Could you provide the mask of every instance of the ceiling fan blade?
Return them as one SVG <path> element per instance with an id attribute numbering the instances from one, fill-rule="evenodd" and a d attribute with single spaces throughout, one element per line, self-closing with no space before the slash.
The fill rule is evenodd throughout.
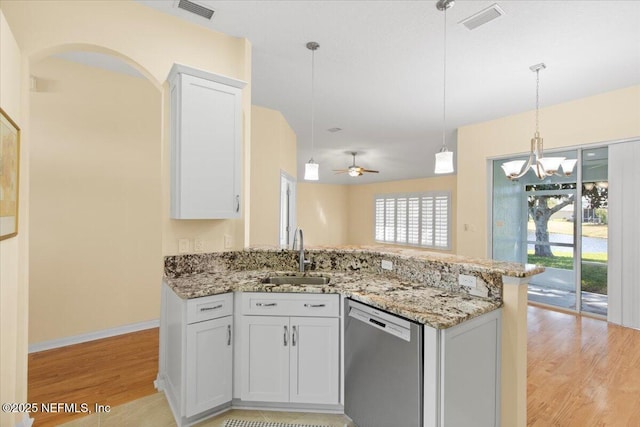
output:
<path id="1" fill-rule="evenodd" d="M 339 174 L 346 173 L 349 171 L 347 170 L 333 170 L 335 174 Z"/>
<path id="2" fill-rule="evenodd" d="M 362 169 L 363 172 L 372 173 L 378 173 L 380 172 L 376 170 Z"/>

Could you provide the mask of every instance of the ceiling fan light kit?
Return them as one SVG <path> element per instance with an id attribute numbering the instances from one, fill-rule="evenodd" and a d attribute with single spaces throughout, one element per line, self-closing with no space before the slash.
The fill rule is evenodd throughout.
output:
<path id="1" fill-rule="evenodd" d="M 453 158 L 453 153 L 447 149 L 446 142 L 446 43 L 446 11 L 455 4 L 455 0 L 439 0 L 436 4 L 436 8 L 440 11 L 444 12 L 444 30 L 443 45 L 444 49 L 443 62 L 443 101 L 442 146 L 439 152 L 435 154 L 435 164 L 434 173 L 437 174 L 454 173 Z"/>
<path id="2" fill-rule="evenodd" d="M 314 114 L 315 110 L 314 97 L 315 86 L 314 81 L 314 68 L 315 51 L 319 48 L 319 44 L 316 42 L 308 42 L 305 47 L 311 51 L 312 55 L 311 78 L 312 100 L 311 105 L 311 150 L 313 156 L 314 146 Z M 314 161 L 312 156 L 309 161 L 305 165 L 305 169 L 304 180 L 319 181 L 319 164 Z"/>
<path id="3" fill-rule="evenodd" d="M 357 154 L 357 152 L 349 152 L 353 158 L 353 163 L 347 169 L 343 169 L 333 170 L 337 174 L 344 173 L 348 173 L 349 176 L 353 177 L 357 177 L 362 175 L 365 173 L 378 173 L 380 171 L 367 169 L 362 167 L 355 164 L 355 157 Z"/>
<path id="4" fill-rule="evenodd" d="M 549 176 L 555 175 L 560 176 L 570 176 L 577 162 L 577 159 L 567 159 L 564 157 L 544 157 L 543 150 L 543 138 L 540 137 L 539 128 L 539 72 L 547 68 L 543 62 L 529 67 L 531 71 L 536 72 L 536 121 L 534 137 L 531 140 L 530 152 L 527 160 L 516 160 L 505 163 L 501 166 L 507 178 L 511 180 L 517 180 L 526 174 L 530 168 L 534 173 L 541 180 Z"/>

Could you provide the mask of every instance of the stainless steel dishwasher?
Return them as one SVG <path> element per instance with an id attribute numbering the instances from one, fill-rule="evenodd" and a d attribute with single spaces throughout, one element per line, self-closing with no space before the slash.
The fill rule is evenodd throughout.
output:
<path id="1" fill-rule="evenodd" d="M 416 323 L 350 299 L 345 300 L 345 414 L 351 418 L 358 427 L 423 427 L 423 325 Z"/>

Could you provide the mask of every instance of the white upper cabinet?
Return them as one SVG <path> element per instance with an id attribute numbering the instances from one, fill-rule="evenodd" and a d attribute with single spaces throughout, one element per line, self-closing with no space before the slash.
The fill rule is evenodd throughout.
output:
<path id="1" fill-rule="evenodd" d="M 246 83 L 234 79 L 175 64 L 169 75 L 171 120 L 171 219 L 215 219 L 240 217 L 241 207 L 241 185 L 240 180 L 242 165 L 242 89 Z"/>

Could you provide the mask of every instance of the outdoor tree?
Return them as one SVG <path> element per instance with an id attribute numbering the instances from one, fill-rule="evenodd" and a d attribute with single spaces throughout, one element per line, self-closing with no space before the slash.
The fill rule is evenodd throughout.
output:
<path id="1" fill-rule="evenodd" d="M 549 238 L 548 223 L 552 215 L 574 202 L 574 195 L 532 195 L 528 197 L 529 217 L 534 221 L 535 227 L 535 238 L 536 242 L 534 252 L 536 256 L 553 257 L 554 255 L 549 244 Z M 540 190 L 553 190 L 558 189 L 556 185 L 540 184 L 542 185 L 533 185 L 528 189 L 537 191 Z"/>
<path id="2" fill-rule="evenodd" d="M 582 194 L 587 200 L 588 204 L 588 208 L 593 209 L 604 208 L 608 207 L 608 188 L 604 186 L 592 183 L 588 183 L 583 185 Z"/>

